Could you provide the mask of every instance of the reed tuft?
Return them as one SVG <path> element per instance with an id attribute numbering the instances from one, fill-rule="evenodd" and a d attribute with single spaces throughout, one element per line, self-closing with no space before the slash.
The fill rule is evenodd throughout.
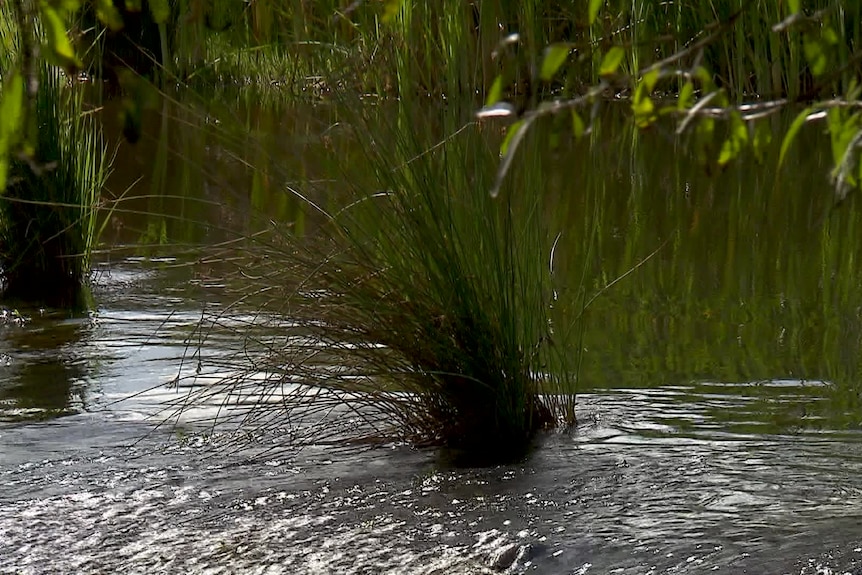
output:
<path id="1" fill-rule="evenodd" d="M 107 150 L 93 118 L 85 112 L 81 91 L 69 88 L 65 77 L 59 69 L 43 64 L 40 74 L 40 85 L 33 111 L 37 128 L 35 153 L 32 159 L 17 159 L 12 162 L 9 183 L 0 200 L 0 264 L 2 268 L 3 294 L 5 298 L 54 307 L 84 309 L 89 306 L 88 284 L 91 253 L 97 232 L 97 212 L 100 193 L 108 172 Z"/>
<path id="2" fill-rule="evenodd" d="M 240 329 L 246 333 L 246 346 L 239 354 L 208 360 L 221 369 L 215 385 L 192 387 L 193 401 L 184 396 L 178 406 L 202 405 L 201 396 L 232 407 L 219 416 L 240 421 L 246 430 L 282 428 L 292 442 L 407 440 L 413 444 L 447 446 L 471 460 L 496 461 L 522 457 L 538 430 L 574 424 L 575 374 L 567 362 L 564 330 L 555 331 L 553 278 L 548 263 L 551 241 L 542 217 L 541 192 L 514 189 L 494 200 L 488 193 L 494 176 L 495 154 L 477 127 L 472 124 L 433 148 L 417 134 L 434 133 L 434 129 L 405 130 L 406 113 L 385 132 L 391 137 L 366 142 L 366 159 L 374 169 L 376 184 L 355 182 L 341 210 L 316 209 L 321 224 L 304 237 L 292 235 L 279 226 L 250 240 L 240 260 L 237 301 L 202 321 L 200 338 L 214 337 L 220 329 Z M 445 117 L 430 122 L 451 125 Z"/>

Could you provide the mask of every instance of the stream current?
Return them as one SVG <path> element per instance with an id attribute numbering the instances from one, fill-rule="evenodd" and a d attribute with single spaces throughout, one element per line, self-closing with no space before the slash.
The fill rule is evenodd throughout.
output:
<path id="1" fill-rule="evenodd" d="M 91 318 L 73 320 L 45 317 L 4 324 L 3 421 L 0 433 L 0 573 L 418 573 L 431 574 L 506 573 L 627 574 L 692 573 L 819 574 L 862 573 L 862 434 L 801 428 L 780 433 L 758 432 L 753 416 L 755 392 L 768 390 L 771 404 L 800 410 L 821 400 L 822 383 L 787 380 L 744 383 L 706 383 L 645 389 L 620 389 L 584 394 L 579 400 L 580 425 L 572 432 L 543 436 L 533 454 L 520 465 L 470 469 L 453 468 L 434 451 L 398 446 L 338 449 L 311 446 L 300 450 L 267 451 L 264 445 L 231 451 L 213 448 L 203 429 L 156 426 L 160 400 L 179 392 L 166 386 L 137 396 L 155 381 L 169 382 L 185 349 L 183 332 L 200 314 L 169 290 L 152 286 L 157 277 L 141 260 L 116 265 L 99 283 L 100 312 Z M 59 379 L 36 396 L 26 390 L 31 368 Z"/>

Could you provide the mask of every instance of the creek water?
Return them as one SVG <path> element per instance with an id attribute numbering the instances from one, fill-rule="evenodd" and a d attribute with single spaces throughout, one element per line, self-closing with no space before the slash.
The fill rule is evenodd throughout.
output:
<path id="1" fill-rule="evenodd" d="M 245 132 L 272 146 L 254 147 L 250 158 L 242 138 L 207 139 L 213 110 L 195 110 L 195 122 L 173 122 L 191 107 L 173 111 L 167 103 L 154 118 L 140 148 L 122 148 L 112 186 L 117 194 L 144 171 L 143 191 L 112 218 L 94 278 L 95 312 L 83 318 L 37 309 L 7 309 L 0 325 L 0 573 L 503 573 L 632 574 L 687 573 L 819 574 L 862 573 L 862 436 L 858 403 L 862 292 L 855 269 L 861 251 L 854 198 L 832 214 L 827 162 L 818 151 L 823 143 L 812 135 L 783 187 L 772 186 L 775 174 L 757 165 L 707 181 L 692 163 L 667 164 L 668 147 L 629 144 L 611 155 L 601 143 L 591 160 L 604 181 L 588 171 L 548 180 L 572 229 L 595 217 L 597 242 L 587 254 L 573 245 L 560 267 L 589 271 L 598 290 L 668 240 L 669 246 L 595 301 L 586 319 L 578 427 L 570 431 L 543 435 L 527 459 L 516 465 L 476 468 L 453 467 L 439 452 L 396 445 L 342 448 L 320 445 L 294 449 L 273 437 L 225 450 L 202 422 L 160 425 L 164 403 L 185 393 L 169 384 L 194 346 L 194 327 L 220 287 L 200 265 L 185 265 L 183 246 L 218 243 L 248 225 L 234 215 L 243 209 L 270 205 L 274 217 L 291 217 L 291 202 L 278 199 L 292 167 L 301 164 L 306 183 L 335 180 L 325 153 L 334 122 L 331 111 L 250 108 Z M 217 354 L 242 344 L 225 334 L 209 342 Z"/>

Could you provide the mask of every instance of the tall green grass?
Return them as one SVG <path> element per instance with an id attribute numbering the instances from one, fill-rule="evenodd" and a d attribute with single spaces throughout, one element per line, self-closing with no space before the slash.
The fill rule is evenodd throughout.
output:
<path id="1" fill-rule="evenodd" d="M 278 84 L 295 92 L 343 89 L 402 96 L 413 94 L 464 98 L 486 93 L 497 74 L 502 74 L 514 97 L 528 101 L 542 94 L 558 94 L 561 88 L 578 91 L 598 81 L 602 57 L 613 46 L 621 47 L 625 54 L 620 70 L 634 76 L 655 62 L 685 53 L 675 64 L 683 69 L 702 64 L 713 76 L 717 85 L 727 90 L 731 101 L 754 98 L 802 97 L 846 90 L 859 72 L 858 46 L 862 32 L 860 6 L 849 0 L 819 0 L 805 4 L 806 16 L 790 26 L 779 26 L 791 15 L 786 3 L 776 0 L 715 0 L 708 2 L 669 2 L 606 0 L 591 24 L 586 7 L 565 2 L 465 2 L 454 0 L 431 2 L 402 2 L 395 13 L 387 13 L 385 3 L 359 3 L 346 10 L 341 2 L 328 0 L 311 4 L 289 0 L 259 0 L 246 9 L 229 3 L 179 2 L 172 34 L 173 60 L 180 77 L 204 84 Z M 559 43 L 569 47 L 567 72 L 549 83 L 538 74 L 546 46 Z M 815 80 L 804 51 L 825 38 L 825 28 L 835 32 L 823 45 L 831 72 Z M 517 43 L 501 49 L 500 40 L 513 33 L 520 37 Z"/>
<path id="2" fill-rule="evenodd" d="M 495 153 L 479 127 L 470 123 L 457 130 L 450 111 L 442 108 L 427 116 L 416 116 L 414 108 L 373 109 L 365 119 L 352 115 L 357 138 L 364 143 L 365 177 L 351 179 L 351 188 L 337 201 L 340 208 L 326 210 L 310 201 L 308 234 L 300 238 L 281 225 L 251 241 L 242 256 L 229 256 L 239 264 L 235 305 L 217 312 L 201 328 L 206 337 L 232 322 L 245 321 L 247 344 L 241 354 L 215 361 L 231 373 L 221 374 L 220 384 L 196 392 L 239 407 L 224 414 L 264 427 L 287 426 L 290 433 L 320 442 L 329 439 L 404 439 L 420 445 L 444 445 L 471 459 L 505 460 L 522 456 L 538 430 L 574 424 L 576 374 L 569 356 L 570 326 L 556 318 L 554 280 L 549 262 L 553 237 L 544 220 L 545 207 L 538 189 L 511 188 L 495 201 L 487 192 L 494 178 Z M 450 135 L 442 143 L 429 136 L 438 130 Z M 342 414 L 337 419 L 322 417 L 330 409 Z M 281 336 L 261 336 L 274 326 Z"/>
<path id="3" fill-rule="evenodd" d="M 286 225 L 274 225 L 268 234 L 247 238 L 246 252 L 224 257 L 240 264 L 235 304 L 210 316 L 201 338 L 238 324 L 248 331 L 247 346 L 237 355 L 215 361 L 230 373 L 219 375 L 220 385 L 195 392 L 240 406 L 230 414 L 258 426 L 285 426 L 289 433 L 328 437 L 400 438 L 477 452 L 520 453 L 539 428 L 574 421 L 574 375 L 569 350 L 602 349 L 604 331 L 586 332 L 576 347 L 569 329 L 583 317 L 587 293 L 597 293 L 636 266 L 646 254 L 633 238 L 620 259 L 590 226 L 568 231 L 583 241 L 568 250 L 603 261 L 594 275 L 583 270 L 575 301 L 558 303 L 549 261 L 553 236 L 547 226 L 543 183 L 535 165 L 514 169 L 499 200 L 488 197 L 494 153 L 482 137 L 488 126 L 472 126 L 450 138 L 458 126 L 442 116 L 416 122 L 427 95 L 470 100 L 501 73 L 510 86 L 508 96 L 529 107 L 542 98 L 571 94 L 598 80 L 602 57 L 612 45 L 625 48 L 621 71 L 634 77 L 651 64 L 704 43 L 674 64 L 684 70 L 703 64 L 733 102 L 756 97 L 800 97 L 811 90 L 813 78 L 803 51 L 804 35 L 772 30 L 787 15 L 780 2 L 717 1 L 705 3 L 606 2 L 592 25 L 585 12 L 560 3 L 408 4 L 386 22 L 372 9 L 346 15 L 328 3 L 262 2 L 233 16 L 233 24 L 220 32 L 199 25 L 186 33 L 209 38 L 190 53 L 178 47 L 177 60 L 189 75 L 217 83 L 310 82 L 322 91 L 364 91 L 370 86 L 380 95 L 399 95 L 399 112 L 367 119 L 346 116 L 366 148 L 363 156 L 344 159 L 369 164 L 373 177 L 357 180 L 333 207 L 297 191 L 308 210 L 304 223 L 310 236 L 295 237 Z M 827 17 L 842 21 L 833 57 L 848 66 L 819 86 L 825 91 L 847 87 L 855 73 L 853 52 L 859 30 L 852 23 L 853 7 L 836 0 L 819 4 Z M 622 204 L 641 205 L 643 171 L 632 170 L 633 194 L 627 197 L 604 179 L 593 207 L 595 221 Z M 567 45 L 567 64 L 553 81 L 537 79 L 544 47 L 555 42 Z M 629 291 L 631 299 L 645 303 L 638 320 L 646 324 L 661 302 Z M 265 210 L 268 194 L 262 177 L 254 184 L 253 201 Z M 510 31 L 521 38 L 492 59 L 490 53 Z M 679 234 L 645 240 L 651 250 L 671 240 L 674 248 L 684 239 Z M 644 234 L 646 216 L 633 209 L 633 234 Z M 685 262 L 677 258 L 659 276 L 658 287 Z M 637 358 L 637 347 L 615 351 L 614 359 Z M 582 171 L 605 179 L 598 160 Z M 677 172 L 673 178 L 678 198 L 687 180 Z M 733 281 L 732 260 L 722 269 L 726 283 Z M 601 314 L 601 298 L 589 312 Z M 540 153 L 524 163 L 545 161 Z M 342 414 L 333 424 L 329 410 Z M 627 134 L 635 149 L 640 138 Z"/>
<path id="4" fill-rule="evenodd" d="M 0 198 L 0 256 L 4 297 L 50 306 L 84 308 L 89 305 L 88 289 L 90 258 L 97 235 L 99 198 L 110 164 L 105 143 L 93 118 L 85 109 L 82 91 L 69 86 L 67 78 L 57 69 L 46 64 L 41 67 L 37 99 L 33 107 L 37 132 L 33 158 L 13 160 L 8 187 Z"/>

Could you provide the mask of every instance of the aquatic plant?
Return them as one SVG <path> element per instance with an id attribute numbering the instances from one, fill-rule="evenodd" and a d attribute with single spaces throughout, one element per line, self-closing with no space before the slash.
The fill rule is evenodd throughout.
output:
<path id="1" fill-rule="evenodd" d="M 568 328 L 555 322 L 553 277 L 548 263 L 552 239 L 544 222 L 541 194 L 511 192 L 493 200 L 487 192 L 494 175 L 494 153 L 477 126 L 469 123 L 436 147 L 427 140 L 441 126 L 452 126 L 445 110 L 421 123 L 412 107 L 398 113 L 394 122 L 379 111 L 361 122 L 392 122 L 384 135 L 358 129 L 374 180 L 353 180 L 338 209 L 325 210 L 312 202 L 308 235 L 299 237 L 275 223 L 269 233 L 250 239 L 243 256 L 215 256 L 212 262 L 239 261 L 235 303 L 213 312 L 200 326 L 198 360 L 206 370 L 216 369 L 217 384 L 191 388 L 192 397 L 178 399 L 179 410 L 213 400 L 232 407 L 219 414 L 221 420 L 240 420 L 248 434 L 263 428 L 284 428 L 294 442 L 404 439 L 418 445 L 445 445 L 472 459 L 479 455 L 490 461 L 521 457 L 538 430 L 574 424 L 575 372 L 568 360 Z M 237 321 L 248 342 L 240 354 L 202 360 L 206 341 L 224 328 L 237 329 Z M 195 373 L 180 377 L 200 381 Z"/>
<path id="2" fill-rule="evenodd" d="M 793 16 L 789 4 L 775 0 L 720 0 L 704 3 L 663 3 L 647 1 L 593 0 L 588 7 L 565 2 L 513 1 L 466 3 L 456 0 L 426 3 L 404 2 L 355 3 L 345 9 L 342 3 L 331 0 L 307 3 L 284 0 L 260 0 L 248 9 L 225 2 L 205 7 L 183 0 L 175 6 L 182 26 L 173 25 L 173 53 L 179 76 L 216 84 L 276 84 L 302 90 L 338 74 L 338 85 L 396 95 L 408 92 L 465 97 L 489 90 L 498 73 L 519 97 L 529 102 L 536 95 L 594 85 L 602 75 L 603 56 L 613 47 L 619 48 L 620 69 L 634 75 L 656 61 L 681 55 L 685 65 L 701 65 L 714 74 L 716 83 L 728 91 L 732 102 L 756 95 L 762 98 L 803 97 L 813 89 L 846 91 L 857 69 L 854 49 L 862 33 L 859 6 L 846 0 L 818 0 L 806 4 L 807 13 Z M 570 54 L 567 77 L 552 81 L 540 74 L 542 55 L 556 48 Z M 829 63 L 829 77 L 816 79 L 812 56 Z M 519 41 L 500 44 L 500 40 L 517 36 Z"/>
<path id="3" fill-rule="evenodd" d="M 67 78 L 59 69 L 43 64 L 40 69 L 39 88 L 34 106 L 35 124 L 38 128 L 33 158 L 16 158 L 12 161 L 7 187 L 0 199 L 0 256 L 4 297 L 51 306 L 80 308 L 87 306 L 90 256 L 97 233 L 97 212 L 100 193 L 109 169 L 107 150 L 92 115 L 85 112 L 82 92 L 67 85 Z"/>

